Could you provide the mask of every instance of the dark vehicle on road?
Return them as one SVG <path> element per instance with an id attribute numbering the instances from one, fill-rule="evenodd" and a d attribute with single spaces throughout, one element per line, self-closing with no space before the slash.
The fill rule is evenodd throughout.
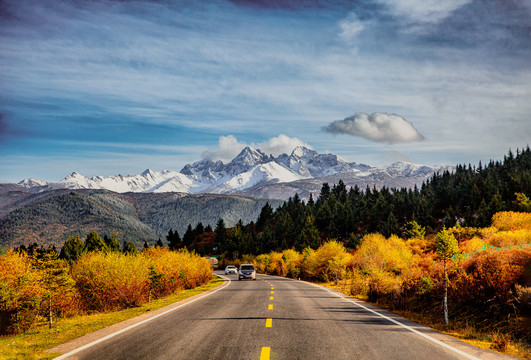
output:
<path id="1" fill-rule="evenodd" d="M 238 276 L 238 280 L 247 279 L 251 279 L 256 280 L 256 272 L 255 268 L 253 264 L 241 264 L 239 268 Z"/>

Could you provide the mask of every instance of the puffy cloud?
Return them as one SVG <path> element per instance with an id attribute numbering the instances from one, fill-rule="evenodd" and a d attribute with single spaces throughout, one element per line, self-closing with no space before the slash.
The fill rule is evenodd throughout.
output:
<path id="1" fill-rule="evenodd" d="M 231 160 L 241 152 L 241 150 L 247 146 L 251 146 L 259 149 L 265 153 L 277 156 L 283 153 L 290 154 L 296 146 L 312 147 L 301 140 L 297 138 L 292 138 L 284 134 L 281 134 L 276 137 L 270 138 L 269 140 L 259 143 L 248 144 L 240 141 L 233 135 L 224 136 L 220 136 L 219 139 L 218 147 L 209 149 L 203 152 L 201 156 L 205 159 L 214 160 L 220 160 L 224 162 L 227 162 Z"/>
<path id="2" fill-rule="evenodd" d="M 247 146 L 247 144 L 239 142 L 234 135 L 229 135 L 227 136 L 220 136 L 219 139 L 218 148 L 206 150 L 201 154 L 204 159 L 214 160 L 229 161 L 239 154 L 243 148 Z"/>
<path id="3" fill-rule="evenodd" d="M 395 114 L 379 113 L 374 113 L 370 115 L 363 113 L 356 113 L 356 114 L 343 120 L 334 121 L 327 126 L 323 127 L 322 130 L 333 134 L 345 134 L 357 136 L 377 142 L 398 143 L 410 142 L 423 140 L 424 136 L 415 129 L 412 123 L 400 116 Z"/>
<path id="4" fill-rule="evenodd" d="M 260 143 L 256 146 L 267 154 L 271 154 L 277 156 L 283 153 L 290 154 L 296 146 L 304 146 L 308 148 L 312 147 L 301 140 L 297 138 L 291 138 L 284 134 L 280 134 L 279 136 L 272 138 L 265 142 Z"/>
<path id="5" fill-rule="evenodd" d="M 443 20 L 452 14 L 454 11 L 471 2 L 471 0 L 447 0 L 443 1 L 437 0 L 379 0 L 379 2 L 385 4 L 389 9 L 393 15 L 407 19 L 410 21 L 421 23 L 437 23 Z"/>

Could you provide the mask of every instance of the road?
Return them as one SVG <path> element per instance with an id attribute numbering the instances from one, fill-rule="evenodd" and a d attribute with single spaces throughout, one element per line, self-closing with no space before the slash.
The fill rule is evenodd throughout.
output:
<path id="1" fill-rule="evenodd" d="M 215 292 L 150 321 L 143 323 L 74 353 L 67 354 L 63 358 L 74 359 L 251 359 L 255 360 L 282 359 L 451 359 L 497 358 L 494 353 L 475 348 L 387 312 L 306 282 L 262 275 L 258 275 L 258 280 L 237 281 L 236 275 L 229 275 L 226 283 Z"/>

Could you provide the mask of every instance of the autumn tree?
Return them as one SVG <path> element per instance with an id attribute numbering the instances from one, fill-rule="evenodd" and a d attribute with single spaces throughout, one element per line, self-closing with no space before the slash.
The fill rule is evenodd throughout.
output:
<path id="1" fill-rule="evenodd" d="M 444 318 L 446 326 L 450 325 L 449 324 L 448 315 L 448 303 L 447 305 L 448 288 L 447 262 L 452 259 L 452 256 L 456 254 L 459 250 L 457 241 L 453 234 L 452 234 L 444 227 L 436 236 L 434 243 L 435 248 L 436 252 L 439 256 L 443 262 L 444 270 L 444 293 L 443 298 Z"/>
<path id="2" fill-rule="evenodd" d="M 420 225 L 414 220 L 413 221 L 409 221 L 406 225 L 406 237 L 410 239 L 414 239 L 423 240 L 426 232 L 425 228 Z"/>
<path id="3" fill-rule="evenodd" d="M 43 295 L 46 302 L 46 314 L 48 318 L 49 328 L 52 328 L 53 324 L 54 315 L 62 309 L 58 309 L 58 299 L 64 299 L 69 296 L 73 292 L 75 284 L 69 273 L 69 265 L 65 260 L 59 259 L 56 253 L 52 252 L 48 252 L 43 257 L 34 259 L 34 266 L 41 271 L 41 281 L 42 287 L 45 291 Z"/>

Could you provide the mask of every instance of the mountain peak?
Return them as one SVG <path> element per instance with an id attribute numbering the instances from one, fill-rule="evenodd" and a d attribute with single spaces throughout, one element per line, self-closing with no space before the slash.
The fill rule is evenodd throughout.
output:
<path id="1" fill-rule="evenodd" d="M 154 171 L 150 169 L 146 169 L 141 175 L 145 177 L 149 176 L 154 177 L 156 175 Z"/>
<path id="2" fill-rule="evenodd" d="M 291 155 L 292 157 L 296 157 L 301 158 L 308 154 L 316 154 L 316 151 L 313 150 L 304 146 L 298 145 L 300 146 L 295 147 L 292 152 Z"/>
<path id="3" fill-rule="evenodd" d="M 246 146 L 230 163 L 237 163 L 245 165 L 251 166 L 266 162 L 270 160 L 269 156 L 268 156 L 260 150 L 249 146 Z"/>

